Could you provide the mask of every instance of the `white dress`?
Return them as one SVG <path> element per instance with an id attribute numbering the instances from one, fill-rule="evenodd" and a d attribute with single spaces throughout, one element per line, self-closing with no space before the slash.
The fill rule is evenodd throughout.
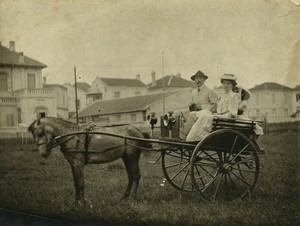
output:
<path id="1" fill-rule="evenodd" d="M 193 126 L 191 130 L 187 136 L 186 141 L 196 141 L 201 140 L 211 132 L 212 128 L 213 118 L 214 116 L 210 110 L 206 109 L 205 110 L 199 111 L 198 114 L 198 119 Z M 235 93 L 230 90 L 230 91 L 221 96 L 220 100 L 217 104 L 217 112 L 216 116 L 220 117 L 233 118 L 237 117 L 238 107 L 240 98 L 239 94 Z"/>

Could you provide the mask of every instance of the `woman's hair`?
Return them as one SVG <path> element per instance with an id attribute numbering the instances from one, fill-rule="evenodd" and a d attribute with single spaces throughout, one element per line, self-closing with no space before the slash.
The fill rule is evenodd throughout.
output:
<path id="1" fill-rule="evenodd" d="M 222 85 L 224 81 L 227 81 L 231 82 L 231 83 L 234 88 L 237 84 L 237 82 L 233 80 L 225 79 L 221 79 L 221 81 Z"/>

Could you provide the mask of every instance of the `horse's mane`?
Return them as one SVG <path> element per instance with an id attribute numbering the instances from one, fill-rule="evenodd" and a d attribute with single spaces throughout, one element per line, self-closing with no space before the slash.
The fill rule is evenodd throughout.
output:
<path id="1" fill-rule="evenodd" d="M 70 126 L 75 127 L 78 125 L 76 124 L 71 122 L 60 118 L 50 117 L 45 117 L 45 119 L 52 121 L 57 124 L 58 124 L 68 127 Z M 37 120 L 34 121 L 34 122 L 30 124 L 28 128 L 28 132 L 32 132 L 34 127 L 34 123 L 35 124 Z"/>
<path id="2" fill-rule="evenodd" d="M 36 121 L 36 119 L 34 122 L 30 124 L 27 130 L 29 132 L 33 132 L 33 128 Z"/>
<path id="3" fill-rule="evenodd" d="M 51 116 L 45 118 L 51 120 L 49 121 L 54 121 L 55 123 L 62 124 L 66 126 L 76 126 L 78 125 L 74 123 L 60 118 L 50 117 Z"/>

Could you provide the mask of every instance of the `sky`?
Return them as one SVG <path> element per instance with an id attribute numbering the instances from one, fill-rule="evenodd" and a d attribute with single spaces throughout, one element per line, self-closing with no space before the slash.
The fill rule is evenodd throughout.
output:
<path id="1" fill-rule="evenodd" d="M 136 74 L 140 74 L 143 82 L 147 83 L 151 82 L 151 73 L 154 69 L 157 80 L 164 75 L 181 73 L 182 77 L 188 79 L 197 71 L 201 70 L 209 76 L 207 82 L 208 86 L 218 86 L 220 82 L 219 77 L 226 73 L 234 73 L 238 79 L 238 84 L 248 88 L 264 82 L 275 82 L 292 87 L 300 84 L 300 67 L 299 58 L 294 56 L 299 52 L 300 45 L 295 45 L 300 38 L 300 7 L 289 0 L 224 0 L 220 1 L 202 0 L 155 0 L 151 1 L 139 0 L 66 0 L 62 1 L 54 0 L 50 1 L 34 0 L 0 0 L 0 40 L 3 45 L 8 47 L 10 39 L 16 41 L 16 50 L 47 65 L 43 71 L 48 83 L 57 83 L 74 82 L 74 65 L 77 69 L 78 81 L 85 81 L 91 84 L 95 77 L 126 78 L 135 78 Z"/>

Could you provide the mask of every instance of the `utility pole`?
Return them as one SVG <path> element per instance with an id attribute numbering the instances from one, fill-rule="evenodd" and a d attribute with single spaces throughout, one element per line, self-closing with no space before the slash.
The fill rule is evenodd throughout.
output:
<path id="1" fill-rule="evenodd" d="M 162 52 L 162 79 L 163 93 L 163 115 L 165 115 L 165 91 L 164 76 L 164 52 Z"/>
<path id="2" fill-rule="evenodd" d="M 74 72 L 75 86 L 75 101 L 76 115 L 76 124 L 78 125 L 79 122 L 78 117 L 78 108 L 77 93 L 77 77 L 76 72 L 76 68 L 74 65 Z"/>

